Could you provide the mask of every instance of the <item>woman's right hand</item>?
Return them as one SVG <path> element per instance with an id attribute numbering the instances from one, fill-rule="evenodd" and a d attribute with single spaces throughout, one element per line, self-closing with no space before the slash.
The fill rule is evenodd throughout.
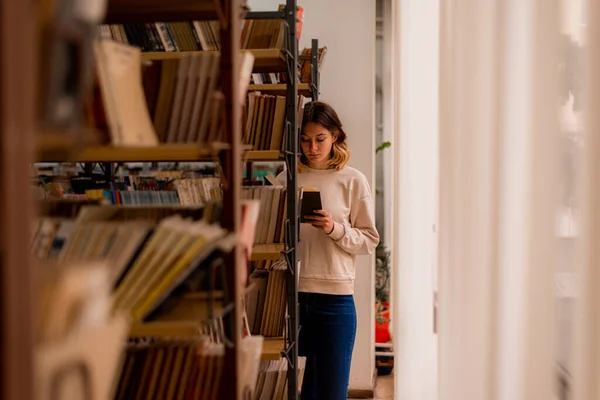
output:
<path id="1" fill-rule="evenodd" d="M 306 216 L 305 219 L 309 221 L 312 226 L 323 231 L 325 234 L 329 235 L 333 231 L 334 227 L 334 222 L 328 212 L 324 210 L 315 210 L 315 213 L 320 214 L 319 216 Z"/>

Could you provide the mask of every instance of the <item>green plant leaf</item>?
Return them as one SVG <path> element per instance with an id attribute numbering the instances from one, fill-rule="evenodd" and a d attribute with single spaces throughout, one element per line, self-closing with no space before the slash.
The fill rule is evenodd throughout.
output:
<path id="1" fill-rule="evenodd" d="M 376 154 L 385 149 L 391 147 L 391 142 L 387 141 L 385 142 L 384 142 L 376 148 Z"/>

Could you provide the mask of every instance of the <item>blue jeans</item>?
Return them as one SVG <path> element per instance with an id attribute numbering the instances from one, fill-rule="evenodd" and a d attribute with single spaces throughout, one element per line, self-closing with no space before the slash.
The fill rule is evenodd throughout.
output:
<path id="1" fill-rule="evenodd" d="M 299 336 L 299 355 L 307 357 L 305 370 L 301 393 L 301 400 L 346 400 L 347 396 L 352 354 L 355 341 L 357 322 L 355 305 L 353 295 L 331 295 L 311 293 L 299 293 L 300 323 L 301 328 Z"/>

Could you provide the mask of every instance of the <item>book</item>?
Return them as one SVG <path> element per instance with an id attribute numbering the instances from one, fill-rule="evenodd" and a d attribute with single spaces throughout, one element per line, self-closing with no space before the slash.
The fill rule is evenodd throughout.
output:
<path id="1" fill-rule="evenodd" d="M 149 24 L 108 24 L 99 25 L 97 29 L 99 36 L 139 47 L 144 51 L 151 52 L 176 51 L 217 51 L 221 50 L 220 27 L 218 21 L 186 21 L 184 22 L 176 22 Z M 246 20 L 241 33 L 240 43 L 242 49 L 265 48 L 284 48 L 284 20 L 275 20 Z M 300 40 L 303 26 L 304 10 L 302 6 L 297 6 L 297 20 L 296 27 L 298 40 Z M 285 4 L 279 4 L 278 11 L 285 11 Z"/>
<path id="2" fill-rule="evenodd" d="M 243 142 L 252 146 L 256 150 L 283 150 L 284 148 L 286 107 L 286 98 L 283 96 L 276 96 L 263 94 L 258 91 L 253 91 L 248 94 L 244 114 L 245 122 L 242 124 L 244 129 Z M 307 99 L 303 96 L 299 94 L 298 99 L 298 105 L 304 105 Z"/>
<path id="3" fill-rule="evenodd" d="M 124 205 L 159 205 L 204 205 L 208 203 L 221 201 L 223 196 L 220 178 L 214 176 L 192 177 L 183 176 L 182 171 L 156 171 L 147 175 L 129 174 L 125 180 L 117 182 L 107 182 L 103 176 L 99 175 L 86 176 L 85 174 L 68 177 L 49 177 L 32 182 L 37 189 L 44 189 L 44 194 L 39 196 L 44 198 L 81 200 L 81 205 L 85 201 L 105 204 Z M 55 202 L 64 206 L 64 210 L 70 210 L 64 203 Z M 74 193 L 82 196 L 74 197 Z"/>
<path id="4" fill-rule="evenodd" d="M 113 383 L 115 376 L 115 371 L 119 370 L 121 352 L 123 348 L 128 328 L 128 321 L 124 318 L 116 318 L 104 324 L 70 335 L 62 340 L 41 344 L 35 351 L 35 398 L 42 400 L 51 400 L 59 398 L 84 399 L 108 399 L 113 397 Z"/>
<path id="5" fill-rule="evenodd" d="M 281 184 L 273 174 L 267 174 L 264 179 L 265 180 L 265 184 L 268 184 L 274 186 L 280 186 Z"/>
<path id="6" fill-rule="evenodd" d="M 108 270 L 110 266 L 105 262 L 44 262 L 34 279 L 35 291 L 35 346 L 34 351 L 35 397 L 39 399 L 72 398 L 111 398 L 114 378 L 119 365 L 120 355 L 123 348 L 128 326 L 128 319 L 121 315 L 111 315 L 111 288 Z"/>
<path id="7" fill-rule="evenodd" d="M 225 365 L 224 360 L 225 351 L 224 344 L 209 332 L 203 332 L 196 338 L 162 338 L 149 342 L 132 342 L 127 345 L 122 368 L 116 387 L 114 399 L 130 399 L 150 397 L 164 399 L 189 398 L 213 400 L 221 398 L 221 379 Z M 240 353 L 243 374 L 239 377 L 244 393 L 254 393 L 261 363 L 260 356 L 264 339 L 260 336 L 249 336 L 242 339 Z"/>
<path id="8" fill-rule="evenodd" d="M 94 49 L 99 81 L 101 87 L 102 101 L 106 115 L 112 144 L 119 146 L 154 146 L 159 143 L 148 110 L 142 86 L 141 58 L 140 49 L 135 47 L 109 40 L 100 40 L 95 43 Z"/>
<path id="9" fill-rule="evenodd" d="M 300 211 L 300 223 L 310 223 L 306 218 L 306 216 L 321 216 L 314 211 L 323 209 L 320 193 L 317 188 L 307 187 L 303 187 L 302 194 L 301 206 Z"/>
<path id="10" fill-rule="evenodd" d="M 242 186 L 242 200 L 256 200 L 258 207 L 258 217 L 256 220 L 256 227 L 254 239 L 254 244 L 264 244 L 281 243 L 283 239 L 284 212 L 287 205 L 286 201 L 287 195 L 286 189 L 282 185 L 277 186 Z"/>
<path id="11" fill-rule="evenodd" d="M 102 39 L 95 44 L 97 78 L 94 95 L 87 104 L 87 123 L 110 134 L 98 140 L 120 146 L 154 146 L 160 143 L 203 143 L 223 141 L 227 138 L 225 128 L 225 99 L 220 86 L 220 54 L 216 52 L 199 53 L 189 52 L 182 55 L 180 59 L 154 61 L 149 65 L 142 65 L 141 53 L 143 48 L 130 45 L 121 41 Z M 253 53 L 244 52 L 239 75 L 239 102 L 244 103 L 254 62 Z"/>
<path id="12" fill-rule="evenodd" d="M 260 400 L 264 399 L 275 400 L 283 400 L 287 399 L 288 385 L 287 378 L 288 364 L 286 359 L 282 358 L 278 360 L 262 360 L 260 363 L 256 384 L 252 398 L 254 400 Z M 306 367 L 306 357 L 298 357 L 298 390 L 301 390 L 303 380 Z"/>
<path id="13" fill-rule="evenodd" d="M 108 288 L 114 288 L 110 306 L 115 314 L 126 314 L 135 321 L 145 320 L 175 294 L 179 295 L 182 288 L 188 291 L 207 291 L 219 289 L 222 285 L 214 286 L 208 273 L 204 273 L 211 264 L 231 251 L 234 238 L 218 225 L 218 208 L 207 207 L 203 210 L 186 207 L 126 207 L 90 205 L 80 207 L 76 219 L 41 216 L 32 238 L 32 253 L 42 260 L 56 260 L 62 262 L 105 262 L 109 265 L 106 269 Z M 210 310 L 203 304 L 204 313 L 195 313 L 198 318 L 208 317 Z M 253 225 L 247 225 L 246 230 L 251 229 Z"/>
<path id="14" fill-rule="evenodd" d="M 260 202 L 256 200 L 242 200 L 242 211 L 240 229 L 240 240 L 247 254 L 247 259 L 250 259 L 255 239 L 255 234 L 259 216 L 260 206 Z"/>
<path id="15" fill-rule="evenodd" d="M 312 48 L 304 48 L 303 50 L 298 52 L 303 56 L 302 58 L 300 68 L 299 67 L 300 82 L 305 83 L 312 83 L 311 73 L 312 71 L 312 62 L 310 58 L 312 53 Z M 321 72 L 327 52 L 327 47 L 323 46 L 318 49 L 317 64 L 317 72 Z"/>
<path id="16" fill-rule="evenodd" d="M 91 49 L 95 36 L 97 24 L 103 19 L 104 8 L 101 2 L 80 2 L 75 5 L 70 2 L 46 2 L 38 6 L 38 32 L 41 45 L 39 59 L 46 61 L 37 67 L 39 76 L 38 83 L 39 100 L 38 107 L 41 126 L 49 130 L 74 130 L 82 128 L 85 117 L 85 99 L 89 96 L 93 81 L 92 74 L 93 57 Z"/>
<path id="17" fill-rule="evenodd" d="M 249 279 L 250 287 L 246 294 L 244 301 L 246 308 L 246 317 L 251 334 L 260 335 L 266 337 L 280 337 L 284 334 L 285 328 L 285 318 L 287 311 L 287 264 L 285 260 L 278 260 L 271 263 L 268 268 L 256 268 L 251 274 Z"/>

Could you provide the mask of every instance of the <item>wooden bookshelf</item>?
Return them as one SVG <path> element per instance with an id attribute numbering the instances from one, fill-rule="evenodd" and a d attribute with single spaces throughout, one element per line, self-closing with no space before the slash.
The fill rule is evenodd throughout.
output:
<path id="1" fill-rule="evenodd" d="M 63 132 L 45 132 L 37 134 L 35 138 L 36 146 L 50 151 L 55 150 L 62 150 L 76 148 L 84 144 L 88 145 L 97 143 L 92 142 L 98 132 L 94 130 L 90 130 L 86 131 L 75 131 L 71 132 L 67 131 Z M 92 140 L 83 141 L 84 138 Z"/>
<path id="2" fill-rule="evenodd" d="M 198 321 L 168 321 L 166 322 L 159 322 L 137 323 L 132 324 L 129 334 L 132 337 L 194 337 L 198 335 L 200 328 Z"/>
<path id="3" fill-rule="evenodd" d="M 126 147 L 104 146 L 89 146 L 79 149 L 70 147 L 61 147 L 61 143 L 57 142 L 45 141 L 37 144 L 37 161 L 52 162 L 133 162 L 188 161 L 214 161 L 221 151 L 229 149 L 229 144 L 217 142 L 202 144 L 163 144 L 152 147 Z M 68 146 L 69 141 L 65 140 L 64 145 Z"/>
<path id="4" fill-rule="evenodd" d="M 49 138 L 44 136 L 36 142 L 37 152 L 36 161 L 41 162 L 108 162 L 195 161 L 214 161 L 220 151 L 228 149 L 228 145 L 224 143 L 194 144 L 164 144 L 154 147 L 131 147 L 99 146 L 84 146 L 74 138 L 56 134 Z M 275 150 L 246 150 L 251 147 L 246 145 L 241 148 L 245 151 L 242 158 L 248 161 L 255 162 L 284 161 L 282 152 Z"/>
<path id="5" fill-rule="evenodd" d="M 248 90 L 249 91 L 259 91 L 265 94 L 286 96 L 287 84 L 250 84 Z M 298 94 L 308 97 L 312 95 L 309 84 L 307 83 L 298 83 L 297 88 Z"/>
<path id="6" fill-rule="evenodd" d="M 264 338 L 262 354 L 262 360 L 279 360 L 281 357 L 281 353 L 284 348 L 284 338 Z"/>
<path id="7" fill-rule="evenodd" d="M 195 321 L 170 321 L 168 322 L 157 322 L 139 323 L 133 324 L 128 335 L 134 337 L 193 337 L 197 336 L 201 326 Z M 261 360 L 279 360 L 281 357 L 281 353 L 284 348 L 284 339 L 280 337 L 275 338 L 264 338 Z"/>
<path id="8" fill-rule="evenodd" d="M 165 22 L 171 22 L 195 20 L 219 20 L 219 14 L 217 8 L 218 2 L 213 0 L 172 0 L 168 1 L 160 0 L 109 0 L 105 19 L 105 23 L 111 24 L 132 23 L 139 23 L 160 21 Z M 241 1 L 240 14 L 244 9 L 245 1 Z"/>
<path id="9" fill-rule="evenodd" d="M 284 245 L 279 243 L 273 244 L 260 244 L 254 245 L 251 257 L 251 261 L 262 261 L 264 260 L 275 261 L 280 259 L 281 253 L 284 249 Z"/>
<path id="10" fill-rule="evenodd" d="M 168 312 L 157 317 L 153 321 L 153 323 L 166 323 L 166 324 L 183 321 L 194 321 L 198 324 L 205 322 L 213 318 L 225 317 L 231 310 L 231 304 L 225 306 L 222 300 L 215 299 L 212 307 L 206 296 L 196 296 L 196 294 L 189 294 L 184 296 L 172 305 Z"/>
<path id="11" fill-rule="evenodd" d="M 280 161 L 284 161 L 284 156 L 281 151 L 273 150 L 251 150 L 246 153 L 245 159 L 250 162 L 259 162 Z"/>
<path id="12" fill-rule="evenodd" d="M 286 68 L 284 53 L 279 49 L 252 49 L 250 50 L 240 50 L 242 51 L 250 51 L 255 57 L 253 70 L 256 72 L 285 72 Z M 178 59 L 182 57 L 182 55 L 197 52 L 146 52 L 141 54 L 144 61 L 156 61 Z"/>
<path id="13" fill-rule="evenodd" d="M 189 52 L 181 51 L 175 52 L 142 52 L 142 61 L 155 61 L 174 60 L 182 58 L 183 55 L 188 54 L 210 52 L 208 51 Z"/>
<path id="14" fill-rule="evenodd" d="M 21 175 L 25 176 L 30 161 L 98 163 L 144 162 L 180 162 L 219 161 L 222 167 L 220 174 L 228 184 L 223 191 L 222 227 L 234 234 L 239 234 L 241 209 L 241 161 L 258 162 L 282 162 L 285 154 L 279 150 L 254 151 L 242 144 L 241 123 L 239 68 L 242 52 L 249 51 L 254 55 L 254 73 L 283 72 L 296 76 L 298 67 L 296 21 L 296 1 L 286 1 L 288 11 L 274 18 L 285 18 L 290 30 L 286 30 L 286 51 L 279 49 L 240 49 L 240 26 L 247 0 L 216 1 L 211 0 L 107 0 L 107 16 L 102 21 L 107 24 L 122 24 L 208 20 L 220 20 L 221 53 L 219 86 L 222 96 L 224 114 L 222 119 L 225 143 L 173 143 L 144 147 L 121 147 L 101 144 L 107 139 L 105 134 L 93 135 L 80 131 L 69 134 L 38 135 L 29 155 L 16 145 L 0 152 L 10 161 L 3 164 L 11 167 L 2 173 L 9 173 L 14 164 L 21 165 Z M 244 288 L 241 273 L 246 274 L 247 261 L 241 251 L 232 251 L 224 256 L 224 275 L 223 291 L 197 292 L 171 298 L 172 303 L 150 322 L 138 322 L 136 313 L 129 330 L 129 336 L 174 338 L 181 337 L 197 337 L 203 333 L 204 323 L 211 318 L 222 318 L 224 333 L 234 345 L 225 347 L 219 398 L 241 399 L 245 384 L 241 368 L 243 294 L 255 289 L 254 285 Z M 266 94 L 286 96 L 286 118 L 292 130 L 297 131 L 297 110 L 290 106 L 297 94 L 312 96 L 309 84 L 296 84 L 294 79 L 290 84 L 262 85 L 250 85 L 248 91 L 260 91 Z M 33 210 L 17 211 L 5 230 L 15 244 L 7 254 L 13 266 L 28 253 L 23 244 L 28 236 L 20 227 Z M 265 360 L 279 360 L 285 347 L 297 346 L 297 326 L 293 326 L 286 341 L 283 337 L 265 338 L 261 357 Z M 12 299 L 10 306 L 11 316 L 17 315 L 15 305 L 27 305 L 30 292 L 17 296 L 14 287 L 29 287 L 22 282 L 30 282 L 31 264 L 18 265 L 24 276 L 4 297 Z M 284 244 L 267 244 L 254 246 L 252 260 L 274 261 L 280 259 Z M 187 52 L 152 52 L 142 54 L 143 61 L 148 62 L 181 58 Z M 287 372 L 291 387 L 297 386 L 297 351 L 291 351 L 291 366 Z M 35 131 L 30 125 L 36 119 L 23 113 L 21 123 L 11 127 L 23 127 L 21 135 Z M 20 332 L 31 333 L 33 318 L 20 315 Z M 278 269 L 272 276 L 289 287 L 291 274 Z M 17 95 L 17 102 L 5 114 L 14 118 L 23 99 Z M 31 378 L 32 365 L 27 365 L 16 372 Z M 16 144 L 14 129 L 9 129 L 5 143 Z M 2 365 L 9 365 L 19 358 L 7 353 Z M 26 196 L 15 196 L 7 205 L 23 203 Z M 295 260 L 295 232 L 288 248 Z M 24 335 L 18 350 L 22 353 L 29 335 Z M 298 147 L 287 142 L 287 155 Z M 26 379 L 18 384 L 29 388 L 31 379 Z M 278 300 L 294 303 L 293 297 L 288 296 Z M 17 192 L 31 191 L 29 186 L 23 185 Z M 107 179 L 113 174 L 112 168 L 105 168 Z M 296 399 L 296 389 L 290 391 L 290 399 Z M 14 391 L 16 398 L 31 398 Z M 297 216 L 289 215 L 289 221 L 295 220 Z M 294 284 L 289 293 L 297 292 Z M 32 71 L 27 71 L 28 78 L 34 75 Z M 292 322 L 297 320 L 292 309 Z M 31 78 L 18 81 L 35 82 Z M 269 335 L 282 334 L 279 330 Z"/>
<path id="15" fill-rule="evenodd" d="M 280 49 L 258 49 L 254 50 L 245 50 L 247 51 L 251 51 L 255 58 L 254 63 L 254 71 L 259 72 L 286 72 L 286 66 L 284 54 Z"/>
<path id="16" fill-rule="evenodd" d="M 0 232 L 3 241 L 0 256 L 0 301 L 2 305 L 0 312 L 0 322 L 3 338 L 0 344 L 0 399 L 34 399 L 38 372 L 34 357 L 34 343 L 36 322 L 32 312 L 34 303 L 33 283 L 37 277 L 36 266 L 29 254 L 29 232 L 30 222 L 35 213 L 28 183 L 30 163 L 33 157 L 30 145 L 33 141 L 36 124 L 37 85 L 40 70 L 37 52 L 39 45 L 35 31 L 38 26 L 37 2 L 3 1 L 0 18 L 3 28 L 0 36 L 4 45 L 0 50 L 0 58 L 3 66 L 1 92 L 4 100 L 0 106 L 2 129 L 0 133 L 0 175 L 6 191 L 0 203 L 1 213 Z M 48 68 L 49 61 L 45 59 L 44 66 Z"/>

